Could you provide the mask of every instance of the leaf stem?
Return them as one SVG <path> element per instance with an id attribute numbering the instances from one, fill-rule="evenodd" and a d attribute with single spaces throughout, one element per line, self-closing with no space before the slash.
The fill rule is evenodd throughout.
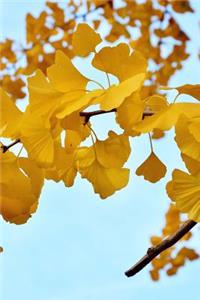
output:
<path id="1" fill-rule="evenodd" d="M 150 133 L 148 133 L 149 139 L 150 144 L 151 152 L 155 152 L 153 150 L 153 146 L 152 139 Z"/>
<path id="2" fill-rule="evenodd" d="M 96 83 L 99 87 L 100 85 L 101 89 L 105 90 L 104 86 L 100 83 L 97 81 L 92 79 L 91 82 Z"/>
<path id="3" fill-rule="evenodd" d="M 107 79 L 109 87 L 111 86 L 110 77 L 109 79 L 109 74 L 106 72 L 105 72 Z"/>
<path id="4" fill-rule="evenodd" d="M 180 94 L 178 93 L 175 97 L 173 101 L 173 103 L 175 103 L 177 99 Z"/>

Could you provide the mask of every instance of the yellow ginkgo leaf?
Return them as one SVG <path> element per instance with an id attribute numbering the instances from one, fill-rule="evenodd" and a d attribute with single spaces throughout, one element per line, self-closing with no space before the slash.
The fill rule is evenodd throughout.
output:
<path id="1" fill-rule="evenodd" d="M 68 154 L 65 149 L 65 148 L 62 147 L 60 142 L 56 141 L 54 147 L 54 160 L 52 165 L 50 168 L 46 168 L 45 171 L 45 178 L 50 179 L 51 179 L 57 182 L 61 180 L 65 174 L 71 167 L 73 165 L 74 159 L 73 153 L 68 152 Z"/>
<path id="2" fill-rule="evenodd" d="M 147 63 L 143 56 L 137 51 L 130 54 L 130 49 L 128 45 L 124 43 L 120 43 L 119 45 L 112 47 L 105 47 L 95 54 L 92 64 L 95 68 L 117 76 L 120 81 L 123 81 L 136 75 L 141 73 L 145 73 L 147 68 Z"/>
<path id="3" fill-rule="evenodd" d="M 200 161 L 200 142 L 197 141 L 192 133 L 190 132 L 189 127 L 192 123 L 192 119 L 190 122 L 190 119 L 183 115 L 182 114 L 178 121 L 175 128 L 176 133 L 175 140 L 181 152 L 194 159 L 195 160 Z"/>
<path id="4" fill-rule="evenodd" d="M 8 150 L 5 154 L 1 154 L 0 158 L 1 170 L 2 172 L 0 176 L 1 195 L 0 200 L 0 211 L 4 219 L 12 223 L 20 224 L 25 223 L 34 211 L 38 198 L 40 194 L 43 183 L 43 171 L 35 166 L 33 162 L 29 162 L 27 158 L 23 159 L 27 161 L 21 165 L 17 158 L 11 153 Z M 36 177 L 37 179 L 35 183 Z M 22 173 L 21 168 L 23 171 Z"/>
<path id="5" fill-rule="evenodd" d="M 144 73 L 140 73 L 124 81 L 118 85 L 116 86 L 111 86 L 103 95 L 98 98 L 99 103 L 102 110 L 110 110 L 114 108 L 118 108 L 128 96 L 129 96 L 134 92 L 138 91 L 140 89 L 143 82 L 145 78 L 145 74 Z"/>
<path id="6" fill-rule="evenodd" d="M 47 74 L 51 84 L 57 91 L 65 93 L 72 91 L 83 90 L 85 90 L 86 86 L 88 82 L 88 79 L 81 74 L 75 67 L 72 63 L 71 61 L 62 51 L 58 50 L 56 53 L 55 64 L 51 66 L 47 69 Z"/>
<path id="7" fill-rule="evenodd" d="M 80 145 L 81 141 L 81 137 L 78 131 L 70 130 L 66 130 L 65 143 L 65 147 L 67 152 L 72 152 Z"/>
<path id="8" fill-rule="evenodd" d="M 74 112 L 63 119 L 61 121 L 61 125 L 63 129 L 67 130 L 76 131 L 79 135 L 82 141 L 90 135 L 90 131 L 89 127 L 85 124 L 85 118 L 80 116 L 80 111 L 76 111 Z"/>
<path id="9" fill-rule="evenodd" d="M 77 168 L 73 166 L 71 166 L 63 176 L 62 179 L 66 187 L 70 187 L 73 186 L 75 178 L 76 178 L 77 172 Z"/>
<path id="10" fill-rule="evenodd" d="M 144 100 L 145 102 L 145 106 L 146 110 L 151 111 L 155 113 L 158 112 L 163 109 L 167 108 L 168 105 L 167 100 L 164 96 L 158 95 L 153 95 L 149 97 Z"/>
<path id="11" fill-rule="evenodd" d="M 133 127 L 134 130 L 145 133 L 150 132 L 154 129 L 159 129 L 164 131 L 167 130 L 171 129 L 176 123 L 178 119 L 181 114 L 184 114 L 189 117 L 194 117 L 199 116 L 200 106 L 199 104 L 191 103 L 176 103 L 170 105 L 151 116 L 146 117 L 145 119 L 134 126 Z"/>
<path id="12" fill-rule="evenodd" d="M 196 175 L 200 174 L 200 161 L 194 160 L 194 159 L 190 157 L 185 154 L 181 153 L 182 160 L 183 160 L 187 168 L 190 173 L 191 174 L 195 176 Z"/>
<path id="13" fill-rule="evenodd" d="M 76 93 L 74 99 L 71 100 L 73 101 L 68 101 L 69 99 L 66 101 L 64 100 L 58 109 L 56 113 L 56 117 L 59 119 L 63 119 L 67 116 L 78 110 L 82 110 L 87 106 L 93 103 L 91 102 L 95 99 L 100 99 L 100 96 L 105 93 L 104 92 L 103 90 L 95 90 L 90 92 L 83 94 L 85 95 L 76 96 Z"/>
<path id="14" fill-rule="evenodd" d="M 153 151 L 148 158 L 137 168 L 136 173 L 139 176 L 144 176 L 144 179 L 154 183 L 158 181 L 165 176 L 167 169 L 165 165 L 162 162 L 155 154 Z"/>
<path id="15" fill-rule="evenodd" d="M 176 87 L 176 88 L 180 94 L 186 94 L 191 96 L 199 100 L 200 100 L 200 84 L 187 84 L 182 86 Z"/>
<path id="16" fill-rule="evenodd" d="M 91 165 L 87 168 L 83 169 L 79 169 L 80 175 L 81 173 L 82 178 L 85 178 L 92 183 L 94 190 L 94 192 L 99 194 L 102 199 L 104 199 L 116 192 L 116 191 L 121 189 L 127 185 L 129 178 L 129 170 L 125 168 L 106 168 L 101 165 L 95 160 L 92 165 Z"/>
<path id="17" fill-rule="evenodd" d="M 186 94 L 195 98 L 199 100 L 200 100 L 200 84 L 187 84 L 177 87 L 171 87 L 163 86 L 159 88 L 162 90 L 169 90 L 176 89 L 179 93 L 180 94 Z"/>
<path id="18" fill-rule="evenodd" d="M 99 34 L 94 31 L 89 25 L 85 23 L 80 23 L 82 24 L 78 24 L 77 28 L 73 35 L 72 41 L 73 51 L 75 54 L 76 55 L 83 57 L 87 56 L 90 53 L 95 51 L 95 47 L 100 43 L 102 42 L 102 40 Z"/>
<path id="19" fill-rule="evenodd" d="M 200 117 L 198 118 L 196 118 L 192 119 L 192 121 L 189 126 L 188 128 L 190 132 L 194 137 L 197 141 L 198 142 L 200 143 Z M 200 111 L 199 114 L 200 116 Z"/>
<path id="20" fill-rule="evenodd" d="M 123 134 L 119 135 L 112 131 L 109 132 L 109 137 L 104 141 L 100 141 L 98 140 L 95 145 L 96 155 L 97 155 L 97 159 L 102 166 L 109 168 L 118 167 L 122 167 L 127 160 L 129 156 L 131 151 L 128 137 Z"/>
<path id="21" fill-rule="evenodd" d="M 66 187 L 71 187 L 74 183 L 74 181 L 76 177 L 78 170 L 77 171 L 76 161 L 77 149 L 74 150 L 74 152 L 70 151 L 69 153 L 68 149 L 65 148 L 67 152 L 69 164 L 68 162 L 68 168 L 67 168 L 62 176 L 62 179 Z"/>
<path id="22" fill-rule="evenodd" d="M 20 157 L 18 160 L 19 166 L 29 177 L 31 181 L 32 190 L 33 194 L 35 194 L 36 197 L 39 197 L 42 187 L 44 183 L 44 170 L 40 168 L 36 165 L 34 161 L 31 160 L 24 157 Z"/>
<path id="23" fill-rule="evenodd" d="M 21 122 L 22 113 L 16 106 L 9 96 L 4 92 L 2 88 L 0 88 L 0 106 L 1 106 L 0 123 L 1 137 L 14 138 L 18 138 L 18 127 L 20 120 Z"/>
<path id="24" fill-rule="evenodd" d="M 126 186 L 128 182 L 129 176 L 129 169 L 121 168 L 122 164 L 126 161 L 129 154 L 129 146 L 125 140 L 121 137 L 117 137 L 110 133 L 111 138 L 107 139 L 104 147 L 101 141 L 97 141 L 93 146 L 89 147 L 84 147 L 79 149 L 76 156 L 76 162 L 77 168 L 83 178 L 85 178 L 92 183 L 95 192 L 99 194 L 101 198 L 105 198 L 111 195 L 116 191 Z M 123 145 L 128 148 L 121 153 L 119 151 L 123 149 Z M 118 157 L 113 151 L 117 149 L 118 151 Z M 108 146 L 110 142 L 111 150 Z M 122 138 L 122 140 L 119 139 Z"/>
<path id="25" fill-rule="evenodd" d="M 151 138 L 154 139 L 159 139 L 163 137 L 164 137 L 165 134 L 164 131 L 163 131 L 159 129 L 155 128 L 152 133 L 152 134 Z"/>
<path id="26" fill-rule="evenodd" d="M 177 169 L 173 171 L 172 177 L 172 181 L 169 182 L 166 187 L 168 195 L 172 200 L 176 202 L 176 206 L 181 212 L 186 213 L 188 214 L 188 218 L 197 222 L 200 222 L 200 175 L 196 176 L 193 176 L 186 173 L 180 170 Z"/>
<path id="27" fill-rule="evenodd" d="M 52 165 L 54 157 L 54 142 L 50 128 L 45 125 L 45 121 L 39 116 L 30 113 L 26 111 L 21 126 L 21 132 L 20 139 L 27 151 L 30 158 L 37 162 L 38 165 L 42 167 L 47 167 Z"/>
<path id="28" fill-rule="evenodd" d="M 126 98 L 124 102 L 118 107 L 116 115 L 116 120 L 119 124 L 125 131 L 128 135 L 135 135 L 135 132 L 133 132 L 132 128 L 134 125 L 142 120 L 144 110 L 145 106 L 144 102 L 142 101 L 138 92 L 136 92 L 131 94 L 128 98 Z"/>
<path id="29" fill-rule="evenodd" d="M 60 92 L 54 89 L 53 87 L 42 72 L 41 70 L 37 70 L 34 76 L 28 78 L 29 102 L 30 100 L 29 107 L 30 111 L 33 113 L 38 114 L 41 116 L 43 116 L 49 120 L 49 119 L 57 108 L 61 101 L 62 101 L 63 93 Z M 64 96 L 64 99 L 66 99 L 66 96 Z"/>

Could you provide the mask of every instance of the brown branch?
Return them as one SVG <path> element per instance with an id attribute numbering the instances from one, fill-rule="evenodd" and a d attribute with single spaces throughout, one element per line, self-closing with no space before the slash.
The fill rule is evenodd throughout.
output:
<path id="1" fill-rule="evenodd" d="M 188 220 L 172 235 L 163 240 L 162 242 L 155 246 L 150 248 L 147 250 L 147 254 L 142 257 L 137 263 L 124 273 L 128 277 L 134 276 L 137 273 L 139 272 L 145 267 L 157 256 L 162 252 L 174 245 L 177 242 L 187 233 L 198 223 L 194 222 L 196 221 Z"/>
<path id="2" fill-rule="evenodd" d="M 99 115 L 104 114 L 115 112 L 117 112 L 117 110 L 115 107 L 114 109 L 106 111 L 104 110 L 99 110 L 88 112 L 80 112 L 80 116 L 85 117 L 85 123 L 86 125 L 89 121 L 89 120 L 91 117 Z M 143 113 L 143 117 L 142 117 L 144 120 L 144 117 L 149 116 L 151 116 L 155 113 L 153 112 L 147 111 Z"/>
<path id="3" fill-rule="evenodd" d="M 85 123 L 86 125 L 89 121 L 90 117 L 99 115 L 104 114 L 115 112 L 117 112 L 117 110 L 115 107 L 114 109 L 107 111 L 103 110 L 99 110 L 88 112 L 80 112 L 80 116 L 85 117 Z M 0 148 L 2 149 L 2 153 L 4 153 L 10 149 L 13 146 L 21 142 L 20 139 L 18 139 L 16 140 L 10 144 L 9 145 L 5 145 L 1 143 Z M 144 112 L 143 114 L 143 118 L 147 116 L 151 116 L 155 113 L 151 112 Z"/>
<path id="4" fill-rule="evenodd" d="M 108 111 L 102 110 L 93 111 L 89 112 L 80 112 L 80 116 L 86 117 L 85 118 L 85 123 L 86 125 L 89 121 L 90 117 L 96 116 L 98 115 L 110 113 L 118 111 L 114 108 L 114 109 Z"/>
<path id="5" fill-rule="evenodd" d="M 8 145 L 1 144 L 0 148 L 2 149 L 2 153 L 5 153 L 7 151 L 13 146 L 19 143 L 20 143 L 20 139 L 19 139 L 15 140 L 15 141 Z"/>

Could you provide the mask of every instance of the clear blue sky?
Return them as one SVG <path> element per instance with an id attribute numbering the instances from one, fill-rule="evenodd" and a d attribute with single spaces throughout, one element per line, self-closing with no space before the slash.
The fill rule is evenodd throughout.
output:
<path id="1" fill-rule="evenodd" d="M 135 277 L 127 279 L 124 275 L 124 271 L 140 258 L 145 252 L 149 245 L 149 237 L 153 234 L 159 234 L 163 223 L 163 217 L 170 200 L 165 196 L 164 187 L 174 167 L 182 167 L 178 152 L 174 143 L 169 141 L 173 139 L 173 133 L 168 133 L 165 139 L 160 142 L 155 142 L 154 146 L 160 158 L 169 166 L 167 178 L 153 185 L 134 175 L 134 171 L 137 165 L 144 160 L 149 152 L 148 138 L 144 136 L 141 140 L 133 140 L 133 154 L 127 165 L 133 170 L 131 176 L 129 186 L 103 202 L 94 192 L 89 183 L 84 180 L 76 180 L 75 186 L 70 189 L 66 189 L 63 184 L 57 184 L 50 181 L 46 183 L 40 199 L 40 204 L 37 212 L 27 224 L 19 226 L 9 224 L 1 221 L 1 244 L 5 250 L 0 257 L 0 288 L 2 300 L 133 300 L 160 299 L 164 300 L 175 299 L 187 300 L 191 298 L 197 299 L 199 294 L 199 278 L 200 262 L 188 263 L 186 267 L 180 270 L 179 275 L 171 278 L 163 275 L 161 281 L 157 283 L 151 281 L 147 267 Z M 43 7 L 44 1 L 0 1 L 1 15 L 1 36 L 24 40 L 24 27 L 25 13 L 30 12 L 37 14 Z M 192 57 L 185 65 L 184 70 L 177 74 L 170 83 L 174 85 L 189 83 L 197 83 L 200 79 L 200 65 L 196 58 L 197 49 L 200 45 L 199 29 L 197 16 L 200 12 L 200 5 L 198 0 L 194 0 L 192 5 L 199 10 L 193 18 L 188 14 L 182 17 L 181 23 L 184 29 L 195 41 L 189 47 L 189 51 L 193 53 Z M 103 124 L 110 127 L 110 117 L 103 116 L 97 120 L 97 131 Z M 194 230 L 195 238 L 188 244 L 200 249 L 199 234 L 199 228 Z"/>

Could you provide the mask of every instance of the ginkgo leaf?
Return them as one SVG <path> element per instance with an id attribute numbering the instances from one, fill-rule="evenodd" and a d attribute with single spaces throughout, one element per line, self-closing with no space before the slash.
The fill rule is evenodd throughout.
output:
<path id="1" fill-rule="evenodd" d="M 35 195 L 37 197 L 39 197 L 42 187 L 44 183 L 44 170 L 40 168 L 36 165 L 34 161 L 31 160 L 24 157 L 20 157 L 18 160 L 19 166 L 29 177 L 31 181 L 32 191 Z"/>
<path id="2" fill-rule="evenodd" d="M 8 151 L 0 156 L 1 170 L 2 172 L 0 178 L 1 193 L 0 202 L 0 210 L 3 217 L 6 221 L 13 223 L 20 224 L 25 223 L 34 211 L 35 209 L 35 205 L 38 201 L 38 198 L 40 194 L 44 179 L 43 175 L 43 171 L 35 166 L 34 162 L 30 162 L 26 157 L 18 163 L 17 157 L 13 154 Z M 20 170 L 23 169 L 23 172 Z M 20 164 L 22 161 L 22 165 Z"/>
<path id="3" fill-rule="evenodd" d="M 186 213 L 188 214 L 188 218 L 197 222 L 200 222 L 200 175 L 196 176 L 193 176 L 186 173 L 180 170 L 177 169 L 173 171 L 172 177 L 172 181 L 169 182 L 166 187 L 168 195 L 172 200 L 176 202 L 176 206 L 181 212 Z"/>
<path id="4" fill-rule="evenodd" d="M 76 55 L 84 57 L 95 51 L 95 47 L 100 43 L 102 42 L 102 40 L 99 34 L 94 31 L 89 25 L 85 23 L 80 23 L 82 24 L 78 24 L 77 28 L 73 35 L 72 41 L 73 51 Z"/>
<path id="5" fill-rule="evenodd" d="M 77 85 L 75 90 L 73 90 L 66 92 L 61 92 L 55 89 L 51 83 L 47 79 L 41 71 L 37 71 L 35 75 L 29 79 L 29 87 L 30 101 L 29 110 L 34 113 L 38 114 L 44 117 L 47 124 L 52 116 L 58 115 L 58 118 L 63 118 L 68 115 L 75 111 L 84 107 L 94 98 L 102 94 L 104 92 L 101 90 L 97 91 L 86 94 L 84 90 L 80 88 L 78 80 Z M 68 82 L 67 77 L 62 79 Z"/>
<path id="6" fill-rule="evenodd" d="M 76 178 L 77 172 L 77 168 L 76 168 L 73 166 L 71 166 L 63 176 L 62 179 L 66 187 L 70 187 L 73 186 L 75 178 Z"/>
<path id="7" fill-rule="evenodd" d="M 34 76 L 28 78 L 29 100 L 30 101 L 29 106 L 29 110 L 34 113 L 43 116 L 49 120 L 49 119 L 62 101 L 63 93 L 60 92 L 54 89 L 50 82 L 47 79 L 41 70 L 37 70 Z M 64 96 L 64 99 L 66 99 L 66 96 Z"/>
<path id="8" fill-rule="evenodd" d="M 70 154 L 68 150 L 68 153 L 67 153 L 65 148 L 62 147 L 60 142 L 56 141 L 54 147 L 54 158 L 52 166 L 50 168 L 46 168 L 45 171 L 45 178 L 50 179 L 51 179 L 57 182 L 61 180 L 65 174 L 70 169 L 74 162 L 74 156 L 72 151 Z"/>
<path id="9" fill-rule="evenodd" d="M 78 146 L 79 146 L 82 140 L 81 141 L 81 137 L 79 133 L 79 132 L 72 130 L 66 130 L 65 145 L 66 151 L 69 152 L 74 151 L 77 147 Z"/>
<path id="10" fill-rule="evenodd" d="M 133 127 L 134 130 L 145 133 L 152 131 L 154 129 L 159 129 L 164 131 L 167 130 L 171 129 L 176 123 L 178 119 L 181 114 L 184 114 L 189 117 L 194 117 L 199 116 L 200 107 L 199 104 L 191 103 L 176 103 L 168 106 L 152 116 L 149 116 L 145 118 L 145 119 L 134 126 Z"/>
<path id="11" fill-rule="evenodd" d="M 165 135 L 164 131 L 163 131 L 159 129 L 155 128 L 152 133 L 151 138 L 154 139 L 159 139 L 165 136 Z"/>
<path id="12" fill-rule="evenodd" d="M 99 103 L 102 110 L 110 110 L 114 108 L 118 108 L 128 96 L 129 96 L 134 92 L 138 91 L 140 89 L 143 82 L 145 78 L 145 74 L 144 73 L 140 73 L 124 81 L 118 85 L 116 86 L 111 86 L 103 95 L 98 98 Z"/>
<path id="13" fill-rule="evenodd" d="M 198 118 L 196 118 L 192 119 L 192 121 L 189 126 L 188 128 L 190 132 L 194 137 L 196 140 L 196 141 L 200 143 L 200 117 Z M 200 116 L 200 113 L 199 114 Z"/>
<path id="14" fill-rule="evenodd" d="M 22 113 L 16 106 L 9 96 L 4 92 L 2 88 L 0 88 L 0 96 L 1 106 L 0 125 L 1 135 L 2 137 L 13 138 L 18 138 L 18 127 L 20 120 L 21 122 Z"/>
<path id="15" fill-rule="evenodd" d="M 95 145 L 96 155 L 97 155 L 97 159 L 102 166 L 109 168 L 118 167 L 122 167 L 127 160 L 129 156 L 131 151 L 129 142 L 128 137 L 122 134 L 118 136 L 115 132 L 111 131 L 108 133 L 109 137 L 106 140 L 102 141 L 97 141 Z"/>
<path id="16" fill-rule="evenodd" d="M 150 156 L 137 168 L 136 173 L 139 176 L 144 176 L 144 179 L 154 183 L 158 181 L 165 176 L 167 169 L 165 165 L 162 162 L 155 154 L 154 152 L 151 152 Z"/>
<path id="17" fill-rule="evenodd" d="M 181 115 L 176 125 L 175 129 L 176 133 L 175 140 L 182 153 L 187 155 L 195 160 L 200 161 L 200 142 L 197 142 L 199 141 L 195 139 L 194 135 L 190 133 L 189 127 L 192 123 L 192 120 L 189 119 L 183 115 Z"/>
<path id="18" fill-rule="evenodd" d="M 167 108 L 168 104 L 167 100 L 164 96 L 158 95 L 153 95 L 149 97 L 144 100 L 145 102 L 145 106 L 146 110 L 147 110 L 151 111 L 155 113 L 158 112 L 163 109 Z"/>
<path id="19" fill-rule="evenodd" d="M 30 157 L 32 159 L 37 162 L 38 165 L 42 167 L 47 167 L 51 165 L 52 165 L 54 157 L 54 141 L 51 132 L 50 128 L 45 125 L 45 121 L 39 116 L 26 112 L 22 123 L 21 134 L 20 138 Z"/>
<path id="20" fill-rule="evenodd" d="M 162 90 L 169 90 L 176 89 L 179 93 L 180 94 L 186 94 L 195 98 L 199 100 L 200 100 L 200 84 L 187 84 L 177 87 L 171 87 L 163 86 L 159 88 Z"/>
<path id="21" fill-rule="evenodd" d="M 99 52 L 95 54 L 92 64 L 95 68 L 117 76 L 120 81 L 123 81 L 136 75 L 141 73 L 145 73 L 147 66 L 147 62 L 141 54 L 140 52 L 136 51 L 130 54 L 130 49 L 128 45 L 124 43 L 120 43 L 119 45 L 112 47 L 106 47 L 102 48 Z"/>
<path id="22" fill-rule="evenodd" d="M 85 118 L 81 116 L 80 115 L 80 110 L 74 112 L 73 113 L 61 120 L 61 122 L 62 128 L 67 129 L 73 130 L 75 131 L 79 131 L 80 129 L 80 127 L 87 128 L 85 129 L 89 130 L 87 126 L 83 125 L 85 124 Z"/>
<path id="23" fill-rule="evenodd" d="M 47 75 L 52 85 L 57 91 L 65 93 L 72 91 L 81 90 L 85 90 L 86 86 L 88 82 L 88 79 L 81 74 L 75 67 L 72 63 L 70 59 L 62 51 L 58 50 L 56 53 L 55 64 L 51 66 L 47 69 Z"/>
<path id="24" fill-rule="evenodd" d="M 118 107 L 116 115 L 116 120 L 119 124 L 125 131 L 127 134 L 131 135 L 135 135 L 135 134 L 132 129 L 134 125 L 142 120 L 144 110 L 145 106 L 144 102 L 142 101 L 138 92 L 136 92 L 131 94 L 128 98 L 126 98 L 124 102 Z"/>
<path id="25" fill-rule="evenodd" d="M 82 141 L 90 135 L 90 130 L 88 126 L 86 126 L 85 122 L 85 118 L 80 116 L 80 111 L 76 111 L 71 114 L 67 116 L 63 119 L 61 121 L 61 125 L 63 129 L 74 131 L 78 133 Z"/>
<path id="26" fill-rule="evenodd" d="M 182 160 L 183 160 L 187 168 L 191 175 L 192 174 L 194 176 L 200 174 L 200 161 L 195 160 L 187 155 L 182 153 L 181 154 Z"/>
<path id="27" fill-rule="evenodd" d="M 129 177 L 129 169 L 121 168 L 127 159 L 130 151 L 126 138 L 121 137 L 117 137 L 114 133 L 110 133 L 110 137 L 105 141 L 97 141 L 93 146 L 89 147 L 83 147 L 78 150 L 76 157 L 76 162 L 77 168 L 83 178 L 85 178 L 92 183 L 95 192 L 99 194 L 101 198 L 105 198 L 113 194 L 115 191 L 120 189 L 127 185 Z M 124 145 L 127 148 L 123 150 Z M 118 151 L 116 154 L 116 148 Z M 118 152 L 122 151 L 122 153 Z M 102 144 L 105 143 L 105 145 Z M 110 145 L 110 147 L 107 146 Z"/>
<path id="28" fill-rule="evenodd" d="M 143 133 L 151 132 L 153 129 L 168 130 L 176 123 L 177 119 L 177 114 L 178 114 L 177 110 L 174 110 L 172 106 L 166 107 L 168 108 L 163 109 L 157 113 L 152 116 L 149 116 L 140 122 L 138 124 L 134 125 L 132 129 Z"/>
<path id="29" fill-rule="evenodd" d="M 94 190 L 94 192 L 99 194 L 102 199 L 104 199 L 116 192 L 116 191 L 121 189 L 127 185 L 129 178 L 129 170 L 125 168 L 106 168 L 101 165 L 96 160 L 87 168 L 83 169 L 79 169 L 80 175 L 81 173 L 82 178 L 85 178 L 92 183 Z"/>
<path id="30" fill-rule="evenodd" d="M 200 84 L 187 84 L 182 86 L 176 87 L 176 88 L 180 94 L 186 94 L 191 96 L 199 100 L 200 100 Z"/>
<path id="31" fill-rule="evenodd" d="M 59 119 L 63 119 L 67 116 L 78 110 L 84 109 L 84 108 L 90 104 L 92 104 L 92 101 L 95 99 L 100 99 L 101 95 L 105 93 L 104 92 L 103 90 L 96 90 L 89 92 L 84 94 L 84 95 L 77 96 L 75 95 L 74 99 L 71 100 L 73 101 L 68 101 L 69 99 L 67 101 L 63 101 L 63 102 L 59 107 L 56 113 L 56 117 Z"/>
<path id="32" fill-rule="evenodd" d="M 69 152 L 69 149 L 65 147 L 66 153 L 67 151 L 68 161 L 68 166 L 64 173 L 63 172 L 62 179 L 66 187 L 71 187 L 74 183 L 74 181 L 76 177 L 78 171 L 77 168 L 76 163 L 77 149 L 73 149 L 75 150 L 73 152 L 71 148 Z"/>

